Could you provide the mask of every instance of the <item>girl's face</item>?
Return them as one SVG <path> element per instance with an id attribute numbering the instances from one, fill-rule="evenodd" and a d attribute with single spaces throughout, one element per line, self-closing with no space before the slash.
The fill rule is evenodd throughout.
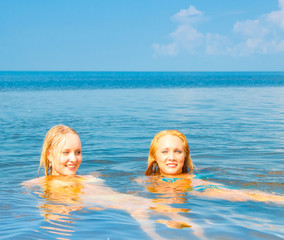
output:
<path id="1" fill-rule="evenodd" d="M 71 133 L 67 133 L 65 137 L 61 142 L 58 147 L 61 148 L 61 153 L 60 151 L 59 156 L 55 158 L 50 155 L 49 153 L 50 160 L 52 161 L 52 175 L 61 175 L 70 176 L 75 175 L 82 161 L 81 146 L 81 144 L 79 136 L 75 134 Z"/>
<path id="2" fill-rule="evenodd" d="M 159 139 L 157 144 L 156 159 L 157 162 L 160 170 L 162 174 L 173 175 L 181 174 L 185 159 L 185 154 L 183 146 L 183 143 L 179 137 L 171 135 L 165 135 Z"/>

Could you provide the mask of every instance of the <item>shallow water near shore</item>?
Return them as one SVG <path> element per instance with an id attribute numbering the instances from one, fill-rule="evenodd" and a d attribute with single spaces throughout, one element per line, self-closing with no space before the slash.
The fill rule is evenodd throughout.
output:
<path id="1" fill-rule="evenodd" d="M 140 229 L 139 223 L 123 210 L 115 209 L 97 210 L 95 204 L 84 205 L 78 199 L 76 204 L 58 204 L 61 212 L 57 213 L 54 207 L 57 204 L 44 197 L 40 189 L 28 189 L 21 186 L 22 182 L 36 177 L 43 140 L 48 129 L 57 124 L 65 124 L 76 129 L 82 141 L 83 160 L 78 175 L 98 174 L 104 180 L 106 185 L 119 192 L 132 194 L 155 200 L 168 197 L 149 191 L 134 180 L 142 177 L 146 169 L 148 152 L 152 138 L 157 132 L 167 129 L 176 129 L 184 133 L 189 141 L 192 159 L 196 167 L 196 173 L 201 178 L 223 184 L 231 188 L 263 191 L 284 196 L 284 93 L 284 85 L 267 84 L 261 87 L 248 84 L 239 86 L 225 85 L 212 85 L 204 88 L 205 81 L 198 87 L 169 85 L 141 87 L 142 82 L 131 87 L 80 87 L 80 82 L 74 80 L 72 87 L 56 86 L 52 88 L 40 86 L 36 88 L 18 87 L 7 88 L 10 77 L 0 92 L 0 133 L 1 144 L 0 153 L 1 164 L 0 211 L 0 239 L 151 239 L 148 235 Z M 206 239 L 284 239 L 283 218 L 284 214 L 283 205 L 272 203 L 252 202 L 232 202 L 224 200 L 193 196 L 188 192 L 183 192 L 181 202 L 172 204 L 173 207 L 189 209 L 181 214 L 202 228 Z M 157 233 L 165 239 L 199 239 L 193 233 L 192 228 L 173 229 L 155 221 L 165 218 L 159 213 L 150 212 L 150 223 L 154 225 Z M 46 214 L 50 213 L 50 205 L 58 219 L 48 219 Z M 261 79 L 264 74 L 255 74 L 249 79 Z M 214 78 L 226 79 L 227 75 L 219 73 Z M 158 74 L 146 78 L 160 78 Z M 62 211 L 63 206 L 67 208 L 66 212 Z M 31 76 L 20 76 L 25 79 Z M 43 168 L 39 173 L 43 176 Z M 134 73 L 130 78 L 136 78 Z"/>

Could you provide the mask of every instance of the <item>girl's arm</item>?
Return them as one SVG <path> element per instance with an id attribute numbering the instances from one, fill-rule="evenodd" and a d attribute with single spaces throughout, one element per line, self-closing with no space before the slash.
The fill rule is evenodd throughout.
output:
<path id="1" fill-rule="evenodd" d="M 257 190 L 246 190 L 230 189 L 225 187 L 224 185 L 212 182 L 210 182 L 200 179 L 193 179 L 193 190 L 190 194 L 197 196 L 203 196 L 215 198 L 228 200 L 231 201 L 254 201 L 269 202 L 273 202 L 281 204 L 284 204 L 284 196 L 267 193 Z"/>
<path id="2" fill-rule="evenodd" d="M 27 181 L 25 181 L 21 184 L 24 186 L 28 186 L 39 185 L 43 182 L 43 178 L 45 177 L 38 177 Z"/>

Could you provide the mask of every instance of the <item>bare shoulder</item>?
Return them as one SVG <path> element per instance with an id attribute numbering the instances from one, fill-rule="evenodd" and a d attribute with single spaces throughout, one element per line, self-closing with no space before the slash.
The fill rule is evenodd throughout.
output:
<path id="1" fill-rule="evenodd" d="M 39 178 L 30 179 L 32 180 L 25 181 L 20 185 L 24 186 L 28 186 L 39 185 L 43 182 L 44 177 L 37 177 Z"/>

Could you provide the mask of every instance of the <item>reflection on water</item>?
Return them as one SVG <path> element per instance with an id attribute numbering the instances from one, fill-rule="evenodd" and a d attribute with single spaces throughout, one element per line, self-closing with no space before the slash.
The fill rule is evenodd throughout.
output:
<path id="1" fill-rule="evenodd" d="M 100 179 L 96 178 L 76 176 L 75 177 L 57 176 L 50 176 L 39 179 L 28 181 L 23 185 L 29 186 L 37 181 L 40 185 L 40 191 L 36 192 L 40 198 L 40 203 L 38 206 L 44 219 L 49 225 L 40 227 L 57 236 L 71 237 L 76 231 L 78 223 L 82 218 L 74 218 L 72 212 L 76 211 L 103 210 L 107 208 L 121 209 L 129 213 L 140 225 L 142 230 L 146 233 L 153 239 L 162 239 L 155 229 L 152 218 L 155 218 L 154 222 L 162 224 L 170 228 L 178 229 L 189 228 L 193 228 L 193 234 L 200 236 L 203 234 L 198 225 L 192 222 L 187 218 L 179 214 L 182 213 L 188 213 L 191 209 L 174 207 L 168 205 L 175 203 L 185 203 L 185 192 L 190 186 L 190 181 L 184 181 L 175 186 L 175 183 L 171 186 L 157 184 L 156 180 L 152 178 L 153 184 L 148 185 L 150 191 L 161 194 L 162 198 L 149 199 L 129 194 L 125 194 L 119 193 L 99 183 L 92 183 L 88 182 L 95 179 L 100 182 Z"/>
<path id="2" fill-rule="evenodd" d="M 169 204 L 173 204 L 176 203 L 178 204 L 185 203 L 189 200 L 188 199 L 186 192 L 190 191 L 194 188 L 192 188 L 192 183 L 191 179 L 186 178 L 177 180 L 177 181 L 172 182 L 166 181 L 161 181 L 161 177 L 157 176 L 151 176 L 147 182 L 146 180 L 146 187 L 149 192 L 155 193 L 157 198 L 152 201 L 156 202 Z"/>
<path id="3" fill-rule="evenodd" d="M 81 210 L 84 206 L 82 201 L 84 193 L 84 187 L 80 178 L 74 178 L 59 176 L 50 176 L 46 177 L 41 185 L 41 192 L 38 192 L 39 195 L 43 200 L 39 206 L 43 216 L 47 222 L 51 224 L 49 227 L 45 226 L 41 226 L 41 228 L 45 229 L 50 233 L 65 237 L 70 236 L 75 232 L 76 226 L 74 225 L 75 221 L 81 220 L 78 218 L 73 218 L 71 212 Z"/>

